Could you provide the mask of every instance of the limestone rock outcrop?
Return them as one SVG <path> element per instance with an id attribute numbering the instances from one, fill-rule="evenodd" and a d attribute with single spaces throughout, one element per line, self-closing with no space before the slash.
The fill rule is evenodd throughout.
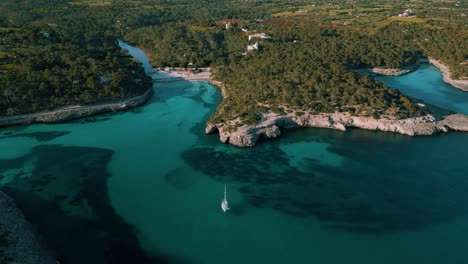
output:
<path id="1" fill-rule="evenodd" d="M 208 124 L 205 131 L 207 134 L 219 132 L 221 142 L 228 143 L 240 147 L 253 147 L 260 137 L 271 138 L 277 138 L 281 133 L 279 128 L 306 127 L 317 127 L 334 129 L 344 131 L 348 128 L 360 128 L 364 129 L 385 131 L 398 133 L 411 136 L 422 135 L 431 135 L 442 132 L 455 131 L 468 131 L 468 116 L 463 114 L 451 114 L 439 118 L 432 115 L 421 116 L 404 119 L 393 119 L 353 116 L 348 113 L 339 113 L 335 113 L 311 115 L 313 114 L 304 114 L 300 116 L 296 116 L 292 114 L 282 115 L 271 113 L 264 115 L 262 121 L 252 125 L 243 125 L 232 131 L 228 131 L 226 124 Z"/>
<path id="2" fill-rule="evenodd" d="M 61 122 L 108 112 L 124 111 L 125 110 L 142 105 L 153 95 L 153 89 L 148 89 L 143 95 L 120 100 L 114 102 L 74 107 L 69 107 L 47 112 L 10 116 L 12 117 L 0 117 L 0 127 L 33 123 L 48 123 Z"/>
<path id="3" fill-rule="evenodd" d="M 424 58 L 420 58 L 415 64 L 400 68 L 383 68 L 375 67 L 371 69 L 370 68 L 370 72 L 380 75 L 391 76 L 400 76 L 414 71 L 419 67 L 421 63 L 427 63 L 429 59 Z"/>

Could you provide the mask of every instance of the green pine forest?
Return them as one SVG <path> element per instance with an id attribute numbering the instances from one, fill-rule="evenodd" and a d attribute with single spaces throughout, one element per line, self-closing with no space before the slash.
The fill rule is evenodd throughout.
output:
<path id="1" fill-rule="evenodd" d="M 397 68 L 413 65 L 421 58 L 430 56 L 441 61 L 450 68 L 453 78 L 463 79 L 468 77 L 467 19 L 468 4 L 461 1 L 394 1 L 386 0 L 364 1 L 307 1 L 303 0 L 277 1 L 203 0 L 146 0 L 142 1 L 112 0 L 47 1 L 3 0 L 0 5 L 0 116 L 20 114 L 52 109 L 68 105 L 97 103 L 141 94 L 152 85 L 139 65 L 116 45 L 116 39 L 122 39 L 146 51 L 155 67 L 211 67 L 214 79 L 223 82 L 226 96 L 209 122 L 223 122 L 237 118 L 246 123 L 256 122 L 261 113 L 271 111 L 280 113 L 292 109 L 314 113 L 344 111 L 357 115 L 388 116 L 403 118 L 428 113 L 427 109 L 419 107 L 409 98 L 366 75 L 361 75 L 357 70 L 370 67 Z M 248 35 L 263 32 L 272 39 L 248 39 Z M 396 16 L 408 9 L 413 9 L 416 17 L 406 18 Z M 247 53 L 246 46 L 259 42 L 259 49 Z"/>

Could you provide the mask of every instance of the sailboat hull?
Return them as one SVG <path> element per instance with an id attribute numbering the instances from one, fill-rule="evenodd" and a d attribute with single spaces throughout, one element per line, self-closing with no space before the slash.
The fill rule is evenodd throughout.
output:
<path id="1" fill-rule="evenodd" d="M 224 212 L 225 212 L 230 209 L 228 205 L 228 202 L 225 200 L 223 200 L 221 204 L 221 207 Z"/>

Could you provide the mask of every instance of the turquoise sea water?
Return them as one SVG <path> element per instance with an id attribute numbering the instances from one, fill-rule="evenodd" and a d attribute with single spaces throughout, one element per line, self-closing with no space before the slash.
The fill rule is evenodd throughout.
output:
<path id="1" fill-rule="evenodd" d="M 127 112 L 98 116 L 61 124 L 15 127 L 0 130 L 0 187 L 16 199 L 28 218 L 35 224 L 62 263 L 367 263 L 465 263 L 468 256 L 466 237 L 468 233 L 468 166 L 465 159 L 468 154 L 468 133 L 452 133 L 426 137 L 410 137 L 389 133 L 359 130 L 344 132 L 322 129 L 300 129 L 286 132 L 279 140 L 263 142 L 251 149 L 240 149 L 220 143 L 217 135 L 204 135 L 204 124 L 220 100 L 219 90 L 205 82 L 181 82 L 154 84 L 155 95 L 146 106 Z M 429 101 L 435 105 L 468 113 L 468 95 L 442 83 L 440 73 L 430 66 L 423 66 L 416 72 L 402 77 L 382 78 L 389 86 L 398 87 L 406 94 Z M 220 207 L 225 183 L 232 210 L 224 214 Z"/>
<path id="2" fill-rule="evenodd" d="M 431 104 L 450 110 L 463 113 L 468 114 L 468 92 L 455 88 L 443 82 L 442 75 L 438 69 L 429 64 L 422 64 L 417 71 L 398 77 L 380 76 L 376 78 L 385 82 L 390 87 L 399 89 L 406 95 L 423 100 Z"/>

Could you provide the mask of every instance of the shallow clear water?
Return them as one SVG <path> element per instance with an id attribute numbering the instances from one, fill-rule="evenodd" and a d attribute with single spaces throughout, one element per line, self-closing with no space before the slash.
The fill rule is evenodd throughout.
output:
<path id="1" fill-rule="evenodd" d="M 429 64 L 422 64 L 417 71 L 399 77 L 379 76 L 376 78 L 385 82 L 390 87 L 399 89 L 406 95 L 423 100 L 431 104 L 450 110 L 463 113 L 468 114 L 468 92 L 456 88 L 443 82 L 442 75 L 438 69 Z"/>
<path id="2" fill-rule="evenodd" d="M 65 124 L 23 126 L 0 130 L 0 186 L 17 200 L 29 219 L 36 224 L 63 263 L 202 263 L 464 263 L 468 257 L 468 246 L 465 242 L 468 231 L 468 168 L 465 158 L 468 154 L 468 133 L 452 133 L 427 137 L 410 137 L 389 133 L 359 130 L 345 132 L 321 129 L 300 129 L 286 132 L 279 140 L 264 142 L 252 149 L 239 149 L 220 143 L 217 135 L 204 135 L 204 124 L 221 98 L 216 88 L 206 83 L 175 82 L 154 85 L 155 95 L 147 105 L 129 112 L 92 117 Z M 404 79 L 403 92 L 419 98 L 432 93 L 442 107 L 456 106 L 459 111 L 467 112 L 468 95 L 434 80 L 442 77 L 431 66 L 424 66 L 415 73 L 396 78 L 382 78 L 391 86 Z M 219 208 L 226 183 L 231 210 L 225 214 Z M 460 103 L 452 103 L 451 95 Z M 151 257 L 143 256 L 141 248 Z M 445 100 L 440 94 L 448 94 Z"/>

